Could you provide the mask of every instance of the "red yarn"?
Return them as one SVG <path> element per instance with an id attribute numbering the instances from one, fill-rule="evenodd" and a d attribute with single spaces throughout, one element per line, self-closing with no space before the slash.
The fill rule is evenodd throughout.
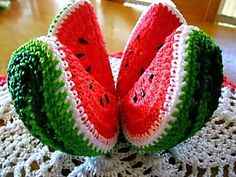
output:
<path id="1" fill-rule="evenodd" d="M 119 51 L 121 52 L 118 52 L 109 56 L 119 59 L 121 59 L 123 55 L 123 51 Z"/>
<path id="2" fill-rule="evenodd" d="M 118 97 L 122 98 L 127 95 L 129 91 L 133 86 L 135 82 L 139 79 L 141 73 L 149 66 L 151 62 L 154 58 L 157 52 L 165 42 L 166 37 L 172 33 L 175 29 L 181 25 L 180 20 L 165 6 L 161 4 L 157 4 L 152 6 L 149 10 L 144 16 L 139 24 L 134 31 L 130 40 L 127 48 L 124 52 L 123 59 L 121 66 L 120 73 L 118 78 L 117 91 Z"/>
<path id="3" fill-rule="evenodd" d="M 233 90 L 236 90 L 236 84 L 235 84 L 229 80 L 227 76 L 224 76 L 224 80 L 222 85 L 225 87 L 229 87 Z"/>
<path id="4" fill-rule="evenodd" d="M 106 138 L 114 138 L 114 136 L 118 131 L 119 127 L 118 120 L 118 112 L 116 102 L 116 98 L 113 94 L 108 91 L 108 89 L 102 86 L 87 72 L 85 70 L 78 59 L 65 47 L 61 48 L 65 53 L 67 57 L 63 58 L 68 64 L 68 68 L 65 70 L 71 72 L 72 75 L 71 80 L 75 84 L 72 89 L 77 91 L 78 97 L 81 101 L 81 106 L 83 106 L 85 112 L 88 116 L 88 120 L 92 123 L 99 134 Z M 86 122 L 84 120 L 84 125 Z"/>
<path id="5" fill-rule="evenodd" d="M 62 21 L 57 29 L 57 33 L 56 35 L 59 41 L 63 44 L 68 47 L 81 63 L 85 69 L 89 70 L 90 74 L 102 85 L 108 89 L 111 93 L 115 94 L 114 82 L 112 76 L 111 70 L 109 65 L 108 56 L 105 45 L 99 25 L 98 21 L 91 3 L 85 2 L 78 7 L 74 10 L 67 14 L 66 20 Z"/>
<path id="6" fill-rule="evenodd" d="M 122 99 L 122 106 L 123 122 L 125 127 L 128 131 L 131 136 L 140 136 L 148 132 L 151 128 L 155 121 L 160 123 L 163 121 L 163 117 L 159 117 L 160 110 L 165 111 L 164 104 L 166 100 L 167 90 L 170 85 L 171 67 L 172 69 L 171 63 L 173 59 L 173 52 L 174 35 L 181 32 L 176 32 L 168 37 L 168 41 L 160 50 L 150 65 L 139 79 L 135 84 L 133 88 L 129 91 L 128 95 Z"/>
<path id="7" fill-rule="evenodd" d="M 7 77 L 2 75 L 0 75 L 0 86 L 4 86 L 2 85 L 6 84 L 7 80 Z"/>

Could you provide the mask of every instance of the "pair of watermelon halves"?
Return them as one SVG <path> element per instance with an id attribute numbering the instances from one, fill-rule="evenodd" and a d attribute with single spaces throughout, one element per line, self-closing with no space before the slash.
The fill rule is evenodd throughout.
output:
<path id="1" fill-rule="evenodd" d="M 49 30 L 48 36 L 33 39 L 19 48 L 12 54 L 8 69 L 8 85 L 16 111 L 30 132 L 43 143 L 50 147 L 70 154 L 88 156 L 95 156 L 110 152 L 117 142 L 120 129 L 125 137 L 138 150 L 150 153 L 157 152 L 168 149 L 185 140 L 205 125 L 217 107 L 221 91 L 221 86 L 223 77 L 221 51 L 217 45 L 203 32 L 196 27 L 188 26 L 180 13 L 173 4 L 166 1 L 159 1 L 151 5 L 140 17 L 129 38 L 123 53 L 122 60 L 119 71 L 118 79 L 113 79 L 109 58 L 94 9 L 90 2 L 86 0 L 74 0 L 66 7 L 55 18 Z"/>

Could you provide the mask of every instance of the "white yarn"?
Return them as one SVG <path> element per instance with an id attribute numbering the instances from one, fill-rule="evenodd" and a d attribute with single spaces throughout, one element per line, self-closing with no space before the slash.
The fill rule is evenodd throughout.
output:
<path id="1" fill-rule="evenodd" d="M 63 10 L 62 14 L 58 14 L 58 16 L 56 16 L 56 18 L 60 16 L 61 17 L 57 19 L 54 24 L 51 25 L 48 32 L 48 36 L 52 36 L 56 37 L 58 32 L 58 29 L 60 29 L 61 25 L 65 19 L 66 19 L 69 14 L 74 11 L 81 6 L 83 6 L 85 2 L 86 3 L 92 3 L 88 0 L 72 0 L 72 1 L 68 3 L 68 4 Z"/>
<path id="2" fill-rule="evenodd" d="M 118 133 L 112 138 L 108 139 L 101 135 L 99 133 L 92 123 L 88 119 L 87 113 L 85 112 L 83 106 L 81 105 L 81 101 L 78 97 L 77 99 L 78 94 L 76 90 L 72 88 L 75 84 L 71 79 L 72 75 L 70 71 L 65 71 L 68 67 L 68 63 L 65 59 L 66 55 L 62 49 L 61 51 L 62 45 L 56 38 L 56 37 L 51 36 L 50 38 L 48 37 L 43 36 L 37 39 L 41 41 L 48 45 L 49 49 L 53 51 L 53 60 L 59 60 L 59 62 L 58 69 L 62 69 L 63 73 L 58 80 L 60 81 L 61 80 L 66 81 L 66 85 L 61 88 L 61 91 L 66 91 L 68 94 L 67 99 L 66 101 L 70 102 L 71 106 L 69 109 L 73 114 L 73 118 L 75 122 L 74 128 L 78 127 L 77 128 L 78 130 L 77 134 L 80 135 L 81 133 L 84 134 L 84 140 L 88 139 L 89 142 L 96 151 L 107 152 L 113 147 L 117 140 L 118 134 Z"/>
<path id="3" fill-rule="evenodd" d="M 114 57 L 111 57 L 110 56 L 109 61 L 111 68 L 113 77 L 115 84 L 115 88 L 117 84 L 117 82 L 118 76 L 120 67 L 121 65 L 121 61 L 123 60 L 119 59 L 118 59 Z"/>
<path id="4" fill-rule="evenodd" d="M 11 100 L 11 96 L 8 94 L 7 85 L 5 84 L 4 86 L 0 87 L 0 118 L 2 117 L 4 112 L 12 109 L 8 108 L 12 105 L 10 105 Z"/>
<path id="5" fill-rule="evenodd" d="M 210 176 L 215 173 L 219 177 L 223 176 L 224 172 L 226 176 L 235 177 L 234 165 L 236 161 L 236 90 L 231 90 L 227 87 L 222 88 L 222 95 L 217 109 L 212 117 L 211 121 L 194 136 L 186 141 L 173 148 L 169 151 L 158 154 L 148 155 L 137 154 L 128 143 L 119 143 L 112 152 L 111 157 L 81 157 L 69 155 L 58 151 L 50 152 L 48 148 L 42 144 L 30 134 L 14 111 L 10 100 L 10 96 L 6 89 L 6 85 L 0 88 L 0 107 L 3 108 L 3 112 L 0 116 L 0 119 L 4 121 L 4 125 L 0 126 L 0 176 L 3 177 L 10 175 L 17 177 L 24 176 L 32 176 L 37 177 L 41 176 L 54 177 L 58 176 L 62 177 L 66 176 L 73 177 L 93 176 L 96 174 L 97 177 L 108 176 L 110 177 L 115 176 L 141 176 L 180 177 L 187 175 L 192 176 Z M 8 98 L 8 101 L 3 102 L 1 98 Z M 117 67 L 116 63 L 111 66 Z"/>
<path id="6" fill-rule="evenodd" d="M 170 83 L 174 82 L 168 86 L 168 90 L 166 96 L 165 103 L 164 101 L 163 106 L 165 110 L 160 110 L 159 119 L 164 120 L 160 123 L 156 120 L 148 131 L 148 133 L 143 134 L 139 136 L 132 136 L 124 125 L 123 129 L 124 133 L 128 140 L 133 144 L 139 147 L 147 147 L 161 140 L 163 135 L 166 134 L 164 130 L 170 127 L 170 123 L 175 121 L 176 117 L 172 114 L 177 111 L 176 105 L 180 102 L 180 98 L 183 94 L 182 89 L 185 85 L 183 79 L 186 74 L 184 69 L 187 63 L 185 62 L 186 52 L 186 41 L 190 33 L 194 30 L 199 29 L 193 26 L 181 25 L 176 31 L 177 34 L 174 35 L 175 41 L 172 46 L 174 50 L 173 55 L 173 59 L 171 63 Z M 184 46 L 181 48 L 176 46 Z"/>

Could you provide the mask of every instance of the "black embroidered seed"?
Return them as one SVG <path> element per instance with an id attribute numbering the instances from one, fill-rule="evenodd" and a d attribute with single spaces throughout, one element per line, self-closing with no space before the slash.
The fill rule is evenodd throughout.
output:
<path id="1" fill-rule="evenodd" d="M 101 97 L 100 99 L 99 102 L 100 100 L 100 104 L 103 108 L 104 106 L 103 99 Z"/>
<path id="2" fill-rule="evenodd" d="M 107 94 L 105 94 L 105 98 L 107 103 L 111 102 L 110 101 L 109 98 Z"/>
<path id="3" fill-rule="evenodd" d="M 141 67 L 140 74 L 141 76 L 143 74 L 145 70 L 142 68 Z"/>
<path id="4" fill-rule="evenodd" d="M 81 53 L 77 53 L 76 56 L 77 58 L 81 58 L 86 54 Z"/>
<path id="5" fill-rule="evenodd" d="M 162 44 L 158 46 L 157 49 L 157 50 L 161 50 L 159 49 L 165 44 Z"/>
<path id="6" fill-rule="evenodd" d="M 93 81 L 89 83 L 89 89 L 93 89 Z"/>
<path id="7" fill-rule="evenodd" d="M 88 41 L 82 38 L 78 38 L 78 42 L 82 44 L 83 45 L 88 45 L 89 44 Z"/>
<path id="8" fill-rule="evenodd" d="M 136 91 L 135 94 L 133 98 L 134 103 L 136 103 L 138 99 L 137 96 Z"/>
<path id="9" fill-rule="evenodd" d="M 152 79 L 154 78 L 154 74 L 152 72 L 150 75 L 149 73 L 149 78 Z"/>
<path id="10" fill-rule="evenodd" d="M 142 94 L 141 92 L 142 98 L 144 98 L 146 94 L 144 90 L 142 88 L 141 90 Z"/>
<path id="11" fill-rule="evenodd" d="M 91 70 L 91 66 L 88 66 L 86 69 L 87 72 L 90 72 Z"/>
<path id="12" fill-rule="evenodd" d="M 125 68 L 127 68 L 129 64 L 127 61 L 125 64 Z"/>
<path id="13" fill-rule="evenodd" d="M 137 35 L 136 39 L 139 41 L 140 39 L 140 35 Z"/>

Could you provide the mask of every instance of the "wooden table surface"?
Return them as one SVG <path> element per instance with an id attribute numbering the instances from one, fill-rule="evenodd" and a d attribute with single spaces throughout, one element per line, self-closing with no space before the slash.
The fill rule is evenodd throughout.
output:
<path id="1" fill-rule="evenodd" d="M 18 47 L 32 38 L 39 36 L 46 35 L 50 23 L 52 19 L 62 7 L 70 1 L 68 0 L 15 0 L 9 9 L 5 10 L 0 10 L 0 74 L 5 74 L 10 55 Z M 128 37 L 132 29 L 141 13 L 140 11 L 124 6 L 120 3 L 103 0 L 94 0 L 93 3 L 102 29 L 109 53 L 114 53 L 123 50 Z M 236 83 L 236 29 L 233 28 L 223 27 L 216 24 L 200 22 L 195 20 L 187 19 L 190 24 L 197 25 L 215 39 L 215 40 L 220 46 L 223 52 L 224 67 L 224 71 L 227 76 Z M 185 14 L 188 18 L 188 14 Z"/>

